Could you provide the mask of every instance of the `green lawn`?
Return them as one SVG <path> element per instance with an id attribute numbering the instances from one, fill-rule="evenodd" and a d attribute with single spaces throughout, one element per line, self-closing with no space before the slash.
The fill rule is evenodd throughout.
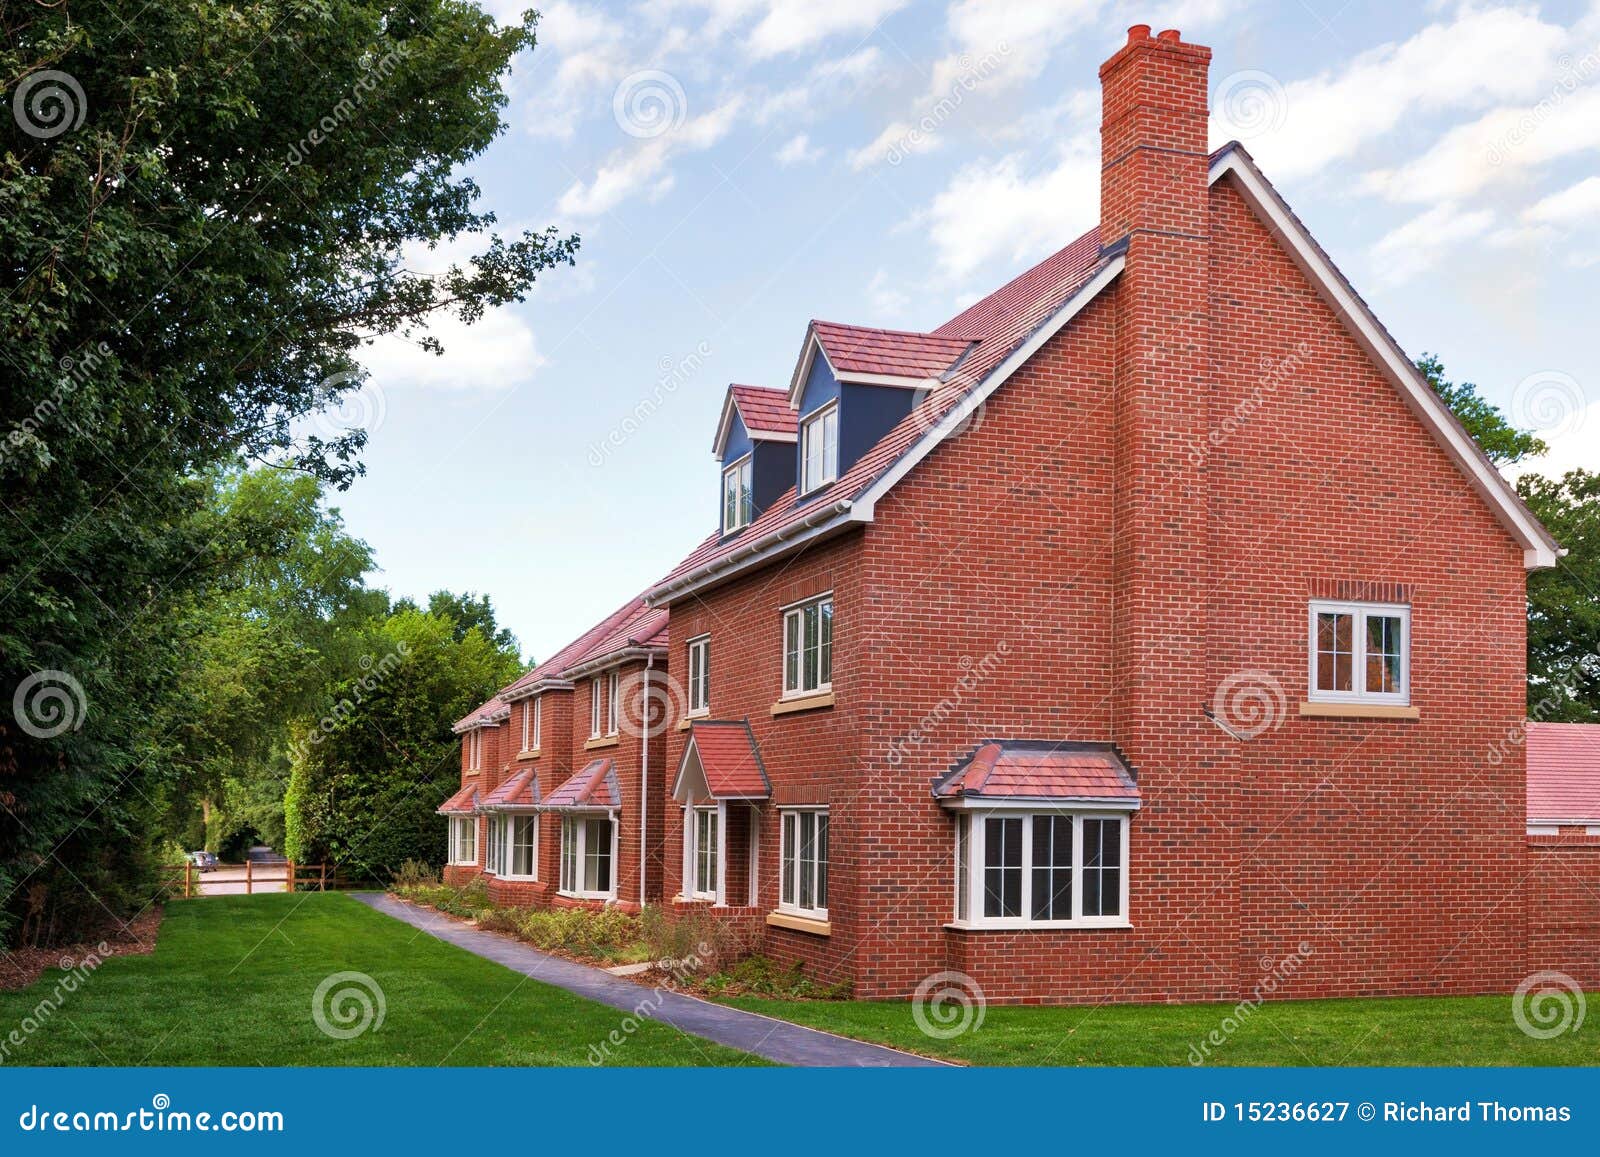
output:
<path id="1" fill-rule="evenodd" d="M 948 1040 L 932 1039 L 917 1028 L 910 1003 L 842 1002 L 789 1002 L 743 997 L 725 1003 L 852 1037 L 976 1065 L 1124 1065 L 1187 1066 L 1197 1054 L 1206 1065 L 1329 1066 L 1448 1065 L 1600 1065 L 1600 994 L 1590 993 L 1588 1015 L 1580 1029 L 1548 1040 L 1531 1039 L 1513 1022 L 1511 996 L 1346 1000 L 1265 1003 L 1229 1033 L 1222 1025 L 1235 1006 L 1201 1005 L 1070 1007 L 989 1007 L 980 1027 Z M 1214 1030 L 1224 1039 L 1219 1046 L 1206 1041 Z"/>
<path id="2" fill-rule="evenodd" d="M 338 893 L 205 898 L 170 903 L 154 955 L 111 958 L 45 1017 L 35 1013 L 64 975 L 53 971 L 27 990 L 0 993 L 0 1063 L 37 1065 L 588 1065 L 591 1047 L 623 1027 L 624 1014 L 534 981 L 441 942 Z M 349 1040 L 333 1039 L 320 1030 L 312 1015 L 313 994 L 323 979 L 342 970 L 366 973 L 380 986 L 386 1010 L 381 1026 Z M 629 1065 L 756 1064 L 762 1061 L 646 1021 L 612 1048 L 606 1063 Z M 25 1017 L 41 1022 L 37 1030 L 26 1032 Z M 23 1037 L 20 1045 L 5 1039 L 14 1029 Z"/>

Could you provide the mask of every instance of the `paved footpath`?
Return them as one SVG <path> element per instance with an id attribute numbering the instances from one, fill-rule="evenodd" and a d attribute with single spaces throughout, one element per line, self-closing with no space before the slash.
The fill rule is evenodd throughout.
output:
<path id="1" fill-rule="evenodd" d="M 553 956 L 501 935 L 479 931 L 468 923 L 424 907 L 407 904 L 383 893 L 354 893 L 354 899 L 451 944 L 521 974 L 633 1015 L 646 998 L 661 1003 L 647 1015 L 684 1032 L 785 1065 L 816 1067 L 910 1067 L 939 1066 L 943 1063 L 878 1045 L 861 1042 L 664 989 L 649 989 L 591 966 Z"/>

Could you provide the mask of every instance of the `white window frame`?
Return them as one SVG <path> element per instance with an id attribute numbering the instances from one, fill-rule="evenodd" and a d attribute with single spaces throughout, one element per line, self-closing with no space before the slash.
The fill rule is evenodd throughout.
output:
<path id="1" fill-rule="evenodd" d="M 820 406 L 801 420 L 799 441 L 800 461 L 800 483 L 798 493 L 802 496 L 815 492 L 837 480 L 839 455 L 839 404 L 836 398 Z M 810 451 L 813 437 L 822 438 L 819 454 L 818 472 L 816 477 L 812 477 Z M 832 425 L 832 453 L 829 455 L 828 426 L 829 419 Z"/>
<path id="2" fill-rule="evenodd" d="M 507 813 L 503 818 L 505 829 L 502 837 L 503 859 L 501 876 L 506 879 L 538 881 L 539 875 L 539 848 L 540 828 L 539 815 L 535 813 Z M 517 827 L 519 823 L 526 823 L 531 830 L 530 860 L 531 872 L 524 873 L 514 871 Z"/>
<path id="3" fill-rule="evenodd" d="M 522 754 L 532 753 L 540 750 L 541 715 L 541 696 L 533 696 L 524 701 L 522 720 Z"/>
<path id="4" fill-rule="evenodd" d="M 782 615 L 781 677 L 783 698 L 803 698 L 826 693 L 832 690 L 832 655 L 834 630 L 833 595 L 831 591 L 783 608 Z M 818 608 L 818 684 L 810 687 L 805 686 L 805 669 L 804 614 L 810 608 Z M 822 680 L 822 652 L 821 625 L 823 621 L 821 610 L 825 605 L 829 611 L 826 620 L 828 624 L 827 654 L 828 679 Z M 795 623 L 795 635 L 797 646 L 794 668 L 794 683 L 790 681 L 789 646 L 791 621 Z"/>
<path id="5" fill-rule="evenodd" d="M 832 832 L 828 806 L 802 806 L 779 808 L 780 853 L 778 858 L 779 878 L 778 887 L 779 911 L 824 922 L 829 919 L 827 896 L 831 873 Z M 809 869 L 812 899 L 822 901 L 807 907 L 799 902 L 803 889 L 805 867 L 799 856 L 799 848 L 791 849 L 791 838 L 798 843 L 800 828 L 800 817 L 807 814 L 818 817 L 814 831 L 821 830 L 821 825 L 826 824 L 827 832 L 822 854 L 813 856 Z M 792 860 L 795 872 L 794 887 L 789 888 L 789 871 Z M 790 819 L 794 820 L 794 837 L 790 832 Z"/>
<path id="6" fill-rule="evenodd" d="M 601 723 L 602 719 L 601 704 L 602 678 L 597 675 L 591 679 L 591 722 L 590 739 L 597 739 L 601 737 Z"/>
<path id="7" fill-rule="evenodd" d="M 573 898 L 612 900 L 617 896 L 618 876 L 618 846 L 619 826 L 614 811 L 589 811 L 585 812 L 570 812 L 562 814 L 559 893 Z M 586 889 L 579 887 L 590 852 L 588 845 L 589 824 L 593 821 L 607 821 L 610 827 L 609 868 L 609 887 L 605 890 Z"/>
<path id="8" fill-rule="evenodd" d="M 482 769 L 482 728 L 474 728 L 467 732 L 467 767 L 469 771 L 477 771 Z"/>
<path id="9" fill-rule="evenodd" d="M 1311 702 L 1384 704 L 1410 706 L 1410 653 L 1411 631 L 1410 607 L 1406 605 L 1327 600 L 1311 600 L 1308 611 L 1308 697 Z M 1344 614 L 1352 616 L 1352 689 L 1348 691 L 1318 689 L 1317 685 L 1318 649 L 1318 617 L 1322 614 Z M 1369 618 L 1398 618 L 1400 622 L 1400 689 L 1396 692 L 1368 691 L 1365 686 L 1367 674 L 1367 622 Z"/>
<path id="10" fill-rule="evenodd" d="M 726 807 L 723 802 L 710 804 L 694 804 L 683 809 L 685 858 L 683 877 L 680 890 L 684 897 L 695 900 L 708 900 L 720 906 L 724 904 L 726 880 Z M 701 887 L 701 865 L 709 866 L 710 872 L 709 887 Z M 701 828 L 703 823 L 707 826 L 711 847 L 709 860 Z"/>
<path id="11" fill-rule="evenodd" d="M 747 453 L 725 466 L 722 475 L 722 534 L 730 534 L 750 524 L 754 517 L 753 504 L 753 453 Z M 734 487 L 732 508 L 730 512 L 730 482 Z"/>
<path id="12" fill-rule="evenodd" d="M 450 863 L 454 866 L 477 866 L 476 818 L 471 816 L 450 816 L 449 829 L 449 851 Z"/>
<path id="13" fill-rule="evenodd" d="M 606 685 L 607 694 L 606 717 L 606 737 L 613 737 L 619 735 L 619 697 L 620 675 L 619 671 L 613 670 L 608 674 Z"/>
<path id="14" fill-rule="evenodd" d="M 490 814 L 485 824 L 485 871 L 498 876 L 503 875 L 504 863 L 504 830 L 501 816 Z"/>
<path id="15" fill-rule="evenodd" d="M 688 701 L 687 716 L 692 717 L 709 715 L 709 663 L 710 635 L 706 634 L 689 640 L 687 647 Z"/>
<path id="16" fill-rule="evenodd" d="M 954 839 L 955 908 L 950 927 L 973 929 L 1125 928 L 1132 926 L 1129 914 L 1130 880 L 1131 813 L 1121 809 L 1050 808 L 1031 804 L 1025 806 L 965 809 L 957 814 Z M 1031 917 L 1034 866 L 1032 861 L 1033 819 L 1039 816 L 1072 818 L 1071 919 L 1062 920 L 1036 920 Z M 1114 916 L 1082 916 L 1082 894 L 1084 846 L 1083 825 L 1086 820 L 1120 820 L 1121 833 L 1119 914 Z M 1022 819 L 1021 879 L 1022 883 L 1020 917 L 1001 917 L 984 915 L 986 820 L 997 819 Z"/>

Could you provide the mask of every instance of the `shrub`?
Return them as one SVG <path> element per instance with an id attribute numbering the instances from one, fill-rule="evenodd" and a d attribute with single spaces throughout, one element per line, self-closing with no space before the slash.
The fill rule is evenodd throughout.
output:
<path id="1" fill-rule="evenodd" d="M 650 959 L 671 965 L 674 970 L 690 975 L 707 975 L 749 955 L 754 949 L 754 936 L 747 926 L 718 918 L 698 908 L 678 912 L 659 906 L 653 906 L 644 910 L 640 918 L 642 936 Z"/>
<path id="2" fill-rule="evenodd" d="M 809 1000 L 848 1000 L 853 992 L 849 980 L 828 984 L 820 984 L 804 974 L 804 964 L 798 961 L 786 967 L 780 966 L 766 956 L 752 955 L 707 978 L 704 984 L 706 990 L 716 995 L 732 995 L 745 993 L 778 999 Z"/>
<path id="3" fill-rule="evenodd" d="M 414 859 L 406 859 L 394 873 L 392 882 L 397 887 L 404 887 L 420 885 L 428 885 L 437 886 L 440 882 L 438 874 L 432 866 L 425 861 Z"/>

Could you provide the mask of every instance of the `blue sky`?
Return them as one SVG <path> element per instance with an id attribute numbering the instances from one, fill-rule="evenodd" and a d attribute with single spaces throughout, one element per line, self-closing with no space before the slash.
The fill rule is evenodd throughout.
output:
<path id="1" fill-rule="evenodd" d="M 1213 138 L 1239 137 L 1409 353 L 1430 351 L 1554 445 L 1548 469 L 1600 464 L 1600 360 L 1594 344 L 1600 251 L 1600 3 L 1536 5 L 1196 0 L 1134 4 L 1068 0 L 655 0 L 639 3 L 547 3 L 537 50 L 516 63 L 504 135 L 471 171 L 506 229 L 555 225 L 583 234 L 578 267 L 553 272 L 523 304 L 494 312 L 473 328 L 441 327 L 442 359 L 388 338 L 368 349 L 369 384 L 345 411 L 368 422 L 367 476 L 336 500 L 351 531 L 372 543 L 390 589 L 417 596 L 440 587 L 487 592 L 530 656 L 543 657 L 662 574 L 713 527 L 718 487 L 710 440 L 727 382 L 786 385 L 809 318 L 925 330 L 1077 236 L 1098 218 L 1098 66 L 1139 22 L 1212 46 Z M 412 265 L 446 264 L 466 247 L 413 254 Z M 521 4 L 487 0 L 488 10 L 509 17 Z"/>

